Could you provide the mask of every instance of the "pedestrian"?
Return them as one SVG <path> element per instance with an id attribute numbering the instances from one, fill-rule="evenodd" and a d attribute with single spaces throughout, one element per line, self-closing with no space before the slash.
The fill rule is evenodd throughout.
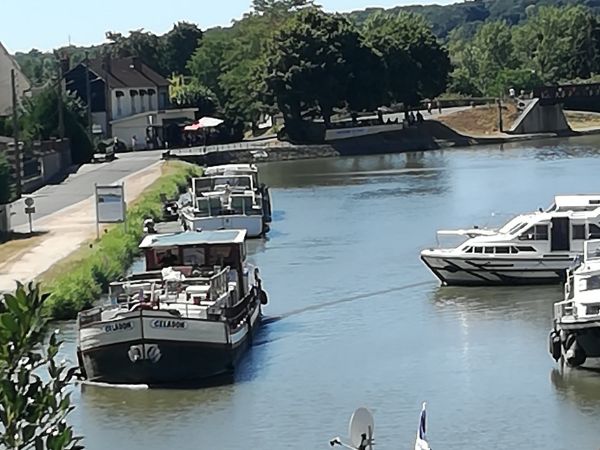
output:
<path id="1" fill-rule="evenodd" d="M 131 146 L 133 151 L 135 151 L 137 146 L 137 139 L 135 135 L 133 135 L 131 139 Z"/>
<path id="2" fill-rule="evenodd" d="M 416 122 L 416 118 L 414 113 L 415 112 L 411 111 L 409 117 L 410 117 L 409 124 L 411 125 L 415 123 Z"/>
<path id="3" fill-rule="evenodd" d="M 416 117 L 417 123 L 422 123 L 424 122 L 424 118 L 420 111 L 418 111 Z"/>
<path id="4" fill-rule="evenodd" d="M 438 100 L 437 98 L 436 103 L 438 110 L 439 114 L 442 114 L 442 108 L 441 103 L 439 99 Z"/>
<path id="5" fill-rule="evenodd" d="M 430 115 L 432 114 L 432 104 L 430 100 L 427 104 L 427 110 Z"/>

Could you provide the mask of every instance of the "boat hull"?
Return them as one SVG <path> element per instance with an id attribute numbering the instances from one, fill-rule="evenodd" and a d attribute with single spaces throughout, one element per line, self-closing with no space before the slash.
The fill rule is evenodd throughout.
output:
<path id="1" fill-rule="evenodd" d="M 519 259 L 515 258 L 468 258 L 446 255 L 439 255 L 432 253 L 422 253 L 421 258 L 425 264 L 444 285 L 467 286 L 508 285 L 531 285 L 552 284 L 564 282 L 566 275 L 566 271 L 573 263 L 575 257 Z"/>
<path id="2" fill-rule="evenodd" d="M 228 216 L 204 217 L 196 217 L 187 215 L 183 215 L 183 219 L 188 230 L 220 230 L 224 229 L 239 230 L 246 230 L 248 238 L 257 238 L 263 236 L 267 230 L 267 228 L 262 216 L 258 215 L 254 216 L 241 216 L 236 215 Z"/>
<path id="3" fill-rule="evenodd" d="M 253 334 L 260 324 L 261 318 L 260 305 L 255 305 L 245 322 L 235 330 L 228 332 L 228 325 L 223 322 L 207 322 L 185 319 L 172 320 L 163 316 L 141 314 L 137 317 L 126 317 L 121 320 L 88 328 L 85 335 L 80 334 L 78 353 L 79 364 L 83 377 L 89 381 L 113 384 L 143 384 L 153 386 L 181 386 L 200 385 L 215 379 L 229 379 L 233 375 L 238 362 L 251 343 Z M 168 329 L 151 328 L 153 323 L 178 324 L 178 328 Z"/>
<path id="4" fill-rule="evenodd" d="M 600 362 L 600 321 L 587 322 L 583 321 L 579 323 L 558 324 L 550 335 L 550 352 L 555 360 L 559 360 L 571 367 L 597 367 Z"/>

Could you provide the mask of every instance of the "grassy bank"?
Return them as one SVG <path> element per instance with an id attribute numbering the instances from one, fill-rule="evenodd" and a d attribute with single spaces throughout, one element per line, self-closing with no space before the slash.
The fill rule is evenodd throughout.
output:
<path id="1" fill-rule="evenodd" d="M 162 177 L 151 185 L 128 209 L 126 226 L 122 224 L 109 228 L 98 241 L 87 243 L 71 256 L 60 262 L 39 278 L 51 295 L 48 302 L 48 313 L 53 319 L 62 320 L 75 318 L 78 312 L 91 306 L 107 288 L 110 282 L 125 273 L 138 253 L 138 247 L 143 231 L 143 220 L 148 217 L 159 219 L 162 214 L 162 204 L 159 196 L 163 193 L 172 198 L 187 185 L 188 178 L 199 174 L 200 167 L 180 162 L 169 162 L 164 165 Z"/>

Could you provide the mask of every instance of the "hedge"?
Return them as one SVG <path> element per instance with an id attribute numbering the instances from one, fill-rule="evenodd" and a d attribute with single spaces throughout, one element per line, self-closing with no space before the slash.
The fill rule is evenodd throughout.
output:
<path id="1" fill-rule="evenodd" d="M 148 216 L 158 221 L 162 215 L 162 203 L 160 197 L 163 193 L 170 197 L 174 197 L 186 187 L 190 177 L 198 176 L 201 169 L 197 166 L 181 163 L 168 163 L 175 168 L 172 173 L 164 175 L 149 187 L 127 212 L 126 227 L 122 224 L 112 227 L 93 245 L 91 253 L 78 263 L 74 269 L 59 275 L 49 281 L 48 290 L 51 294 L 47 302 L 49 316 L 56 320 L 68 320 L 76 318 L 78 312 L 91 307 L 108 288 L 109 283 L 125 273 L 139 252 L 138 247 L 143 235 L 143 222 Z"/>

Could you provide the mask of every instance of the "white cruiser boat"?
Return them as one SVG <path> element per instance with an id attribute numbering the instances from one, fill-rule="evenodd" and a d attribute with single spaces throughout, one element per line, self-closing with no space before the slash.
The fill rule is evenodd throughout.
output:
<path id="1" fill-rule="evenodd" d="M 565 280 L 567 268 L 571 266 L 577 256 L 583 253 L 585 240 L 600 238 L 600 195 L 574 195 L 572 196 L 556 196 L 553 204 L 548 209 L 517 216 L 499 229 L 476 229 L 438 232 L 438 236 L 451 235 L 467 238 L 461 244 L 453 248 L 432 248 L 421 251 L 421 259 L 444 285 L 501 285 L 557 283 Z"/>
<path id="2" fill-rule="evenodd" d="M 260 323 L 262 305 L 267 301 L 256 269 L 246 263 L 245 230 L 224 230 L 219 231 L 184 232 L 146 236 L 140 245 L 145 254 L 146 272 L 134 275 L 110 285 L 110 304 L 80 313 L 78 317 L 78 357 L 81 373 L 88 381 L 122 384 L 170 385 L 179 386 L 199 383 L 231 375 Z"/>
<path id="3" fill-rule="evenodd" d="M 260 183 L 259 178 L 258 169 L 255 164 L 227 164 L 225 165 L 221 165 L 209 167 L 204 170 L 204 175 L 209 177 L 213 176 L 244 175 L 248 175 L 252 177 L 252 185 L 255 190 L 260 196 L 262 200 L 264 220 L 268 223 L 270 223 L 272 219 L 272 212 L 271 199 L 269 189 L 264 183 Z"/>
<path id="4" fill-rule="evenodd" d="M 554 328 L 550 335 L 550 353 L 556 361 L 561 361 L 571 367 L 579 367 L 592 360 L 600 357 L 600 240 L 585 242 L 585 249 L 582 262 L 567 273 L 568 277 L 565 286 L 565 300 L 554 305 Z"/>
<path id="5" fill-rule="evenodd" d="M 263 197 L 255 186 L 253 175 L 216 175 L 192 179 L 191 196 L 192 204 L 181 209 L 180 215 L 185 229 L 195 230 L 242 229 L 247 231 L 248 238 L 262 237 L 268 230 L 268 222 L 263 203 Z"/>

